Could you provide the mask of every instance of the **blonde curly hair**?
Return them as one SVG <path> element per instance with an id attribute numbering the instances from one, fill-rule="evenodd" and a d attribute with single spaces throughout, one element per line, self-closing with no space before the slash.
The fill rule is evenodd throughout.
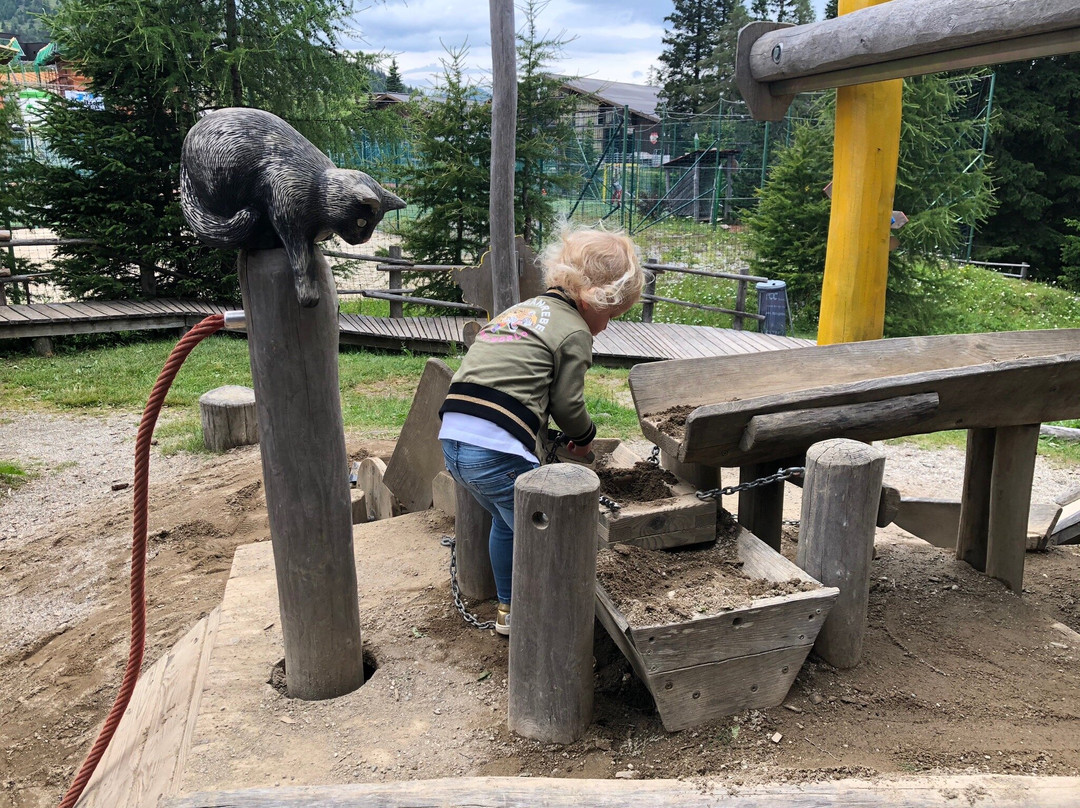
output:
<path id="1" fill-rule="evenodd" d="M 558 240 L 550 243 L 540 257 L 544 268 L 544 282 L 549 287 L 560 287 L 576 300 L 586 302 L 590 308 L 600 311 L 608 311 L 628 308 L 638 301 L 647 278 L 640 262 L 640 251 L 630 238 L 621 233 L 595 228 L 562 229 Z"/>

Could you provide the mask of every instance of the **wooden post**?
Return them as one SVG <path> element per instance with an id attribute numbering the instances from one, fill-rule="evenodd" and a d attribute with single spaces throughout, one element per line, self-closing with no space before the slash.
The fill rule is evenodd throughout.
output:
<path id="1" fill-rule="evenodd" d="M 856 667 L 860 659 L 866 624 L 870 568 L 873 557 L 874 538 L 885 460 L 880 450 L 863 443 L 846 439 L 832 439 L 815 444 L 808 450 L 801 513 L 801 524 L 797 555 L 798 566 L 825 585 L 839 587 L 840 594 L 816 639 L 813 650 L 827 662 L 838 668 Z"/>
<path id="2" fill-rule="evenodd" d="M 902 79 L 837 89 L 832 203 L 817 341 L 821 345 L 881 338 L 883 333 L 890 230 L 898 160 L 901 114 Z M 839 0 L 842 15 L 876 4 L 876 0 Z"/>
<path id="3" fill-rule="evenodd" d="M 581 738 L 592 719 L 594 683 L 592 665 L 599 486 L 599 479 L 593 471 L 577 464 L 552 464 L 518 477 L 515 494 L 513 589 L 509 661 L 508 724 L 510 729 L 528 738 L 567 745 Z"/>
<path id="4" fill-rule="evenodd" d="M 956 546 L 956 557 L 981 572 L 985 572 L 989 528 L 990 492 L 996 430 L 988 428 L 968 429 L 960 518 Z"/>
<path id="5" fill-rule="evenodd" d="M 504 310 L 520 300 L 514 239 L 514 214 L 515 206 L 514 183 L 517 95 L 517 80 L 513 0 L 489 0 L 492 61 L 492 117 L 489 218 L 490 222 L 493 310 L 491 316 Z"/>
<path id="6" fill-rule="evenodd" d="M 737 283 L 735 306 L 736 315 L 735 313 L 732 318 L 733 329 L 741 331 L 744 326 L 744 319 L 743 315 L 746 310 L 747 280 L 739 280 Z M 745 265 L 737 267 L 736 272 L 741 275 L 745 275 L 749 273 L 749 266 Z"/>
<path id="7" fill-rule="evenodd" d="M 489 538 L 491 526 L 491 515 L 462 485 L 455 483 L 455 546 L 459 590 L 465 598 L 475 601 L 487 600 L 497 596 L 489 552 Z"/>
<path id="8" fill-rule="evenodd" d="M 643 290 L 641 322 L 646 323 L 653 323 L 653 317 L 654 301 L 645 297 L 649 295 L 655 295 L 657 270 L 650 270 Z M 659 264 L 661 258 L 657 256 L 649 259 L 648 263 Z"/>
<path id="9" fill-rule="evenodd" d="M 737 521 L 777 552 L 781 550 L 781 538 L 783 514 L 784 482 L 776 483 L 746 490 L 739 493 Z M 777 460 L 740 467 L 740 484 L 773 474 L 786 464 Z"/>
<path id="10" fill-rule="evenodd" d="M 302 308 L 297 299 L 292 268 L 283 249 L 241 251 L 238 264 L 246 314 L 249 351 L 257 408 L 264 480 L 275 566 L 289 696 L 305 699 L 327 699 L 345 694 L 364 684 L 348 471 L 338 377 L 338 322 L 336 293 L 329 266 L 316 248 L 321 302 L 316 307 Z"/>
<path id="11" fill-rule="evenodd" d="M 1009 589 L 1018 594 L 1022 592 L 1032 481 L 1038 441 L 1039 424 L 1030 424 L 1020 426 L 998 427 L 996 431 L 990 490 L 988 539 L 987 543 L 986 574 L 1002 581 Z"/>
<path id="12" fill-rule="evenodd" d="M 401 269 L 391 269 L 388 273 L 388 283 L 390 289 L 398 289 L 403 288 L 402 273 Z M 390 318 L 403 318 L 403 303 L 399 301 L 390 300 Z M 400 259 L 402 256 L 402 247 L 395 245 L 389 248 L 390 257 L 394 259 Z"/>

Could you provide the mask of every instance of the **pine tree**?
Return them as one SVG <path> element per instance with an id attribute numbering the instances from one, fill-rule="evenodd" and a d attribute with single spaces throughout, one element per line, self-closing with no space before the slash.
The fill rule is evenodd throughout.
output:
<path id="1" fill-rule="evenodd" d="M 1067 228 L 1064 220 L 1076 217 L 1080 207 L 1080 150 L 1076 134 L 1080 129 L 1080 55 L 1073 54 L 996 66 L 995 119 L 986 150 L 995 179 L 999 207 L 977 234 L 975 258 L 1013 263 L 1025 261 L 1032 266 L 1033 276 L 1052 282 L 1061 272 L 1061 252 Z"/>
<path id="2" fill-rule="evenodd" d="M 70 245 L 59 250 L 57 281 L 74 296 L 147 297 L 158 295 L 230 299 L 238 296 L 233 253 L 202 247 L 186 227 L 178 206 L 179 158 L 183 139 L 201 109 L 240 101 L 283 115 L 323 148 L 348 141 L 358 99 L 367 76 L 359 61 L 331 51 L 339 8 L 328 0 L 309 0 L 302 4 L 265 0 L 244 6 L 245 17 L 235 18 L 218 4 L 176 0 L 67 0 L 49 22 L 57 41 L 63 42 L 64 58 L 89 80 L 91 90 L 101 99 L 100 107 L 52 98 L 41 130 L 56 159 L 29 166 L 20 181 L 26 215 L 64 236 L 94 239 L 95 245 Z M 124 21 L 125 35 L 116 36 L 117 20 Z"/>
<path id="3" fill-rule="evenodd" d="M 751 15 L 758 20 L 772 20 L 778 22 L 786 22 L 796 24 L 805 24 L 814 21 L 815 17 L 813 9 L 809 0 L 753 0 L 751 7 Z"/>
<path id="4" fill-rule="evenodd" d="M 401 77 L 396 59 L 392 57 L 386 78 L 385 87 L 386 92 L 393 93 L 407 93 L 408 89 Z"/>
<path id="5" fill-rule="evenodd" d="M 410 120 L 415 167 L 407 177 L 404 198 L 419 208 L 419 215 L 404 231 L 403 246 L 407 255 L 418 262 L 469 266 L 478 263 L 489 242 L 490 154 L 491 113 L 489 104 L 477 101 L 479 87 L 466 79 L 463 71 L 468 48 L 448 49 L 448 58 L 443 60 L 443 72 L 435 84 L 433 96 L 422 100 Z M 450 278 L 418 278 L 417 289 L 442 300 L 460 300 L 460 292 Z"/>
<path id="6" fill-rule="evenodd" d="M 515 174 L 515 229 L 534 247 L 550 231 L 556 218 L 555 200 L 571 187 L 574 179 L 570 174 L 555 171 L 556 166 L 568 164 L 564 158 L 567 147 L 576 141 L 573 126 L 574 98 L 560 92 L 562 81 L 546 71 L 548 64 L 559 56 L 566 41 L 558 37 L 542 36 L 537 32 L 536 19 L 547 3 L 528 0 L 524 8 L 525 22 L 517 37 L 518 89 L 515 151 L 518 168 Z"/>
<path id="7" fill-rule="evenodd" d="M 926 332 L 934 307 L 942 303 L 944 295 L 939 293 L 948 280 L 940 270 L 942 256 L 956 250 L 962 242 L 962 225 L 984 220 L 992 206 L 991 180 L 986 169 L 978 166 L 978 139 L 973 135 L 978 123 L 960 111 L 963 103 L 974 91 L 970 79 L 948 79 L 939 75 L 910 79 L 905 82 L 899 162 L 894 207 L 907 213 L 910 222 L 897 234 L 902 248 L 890 253 L 885 329 L 888 337 Z M 787 282 L 790 301 L 803 327 L 812 327 L 817 321 L 829 223 L 829 204 L 822 192 L 832 173 L 833 120 L 832 103 L 835 94 L 829 94 L 816 123 L 797 128 L 792 146 L 784 150 L 763 189 L 758 211 L 748 219 L 757 272 Z"/>
<path id="8" fill-rule="evenodd" d="M 742 0 L 674 0 L 674 11 L 664 19 L 671 27 L 666 30 L 662 41 L 665 47 L 659 58 L 662 65 L 663 90 L 661 94 L 667 111 L 681 113 L 699 113 L 708 110 L 716 104 L 715 89 L 710 90 L 708 86 L 718 66 L 711 59 L 721 36 L 732 37 L 730 28 L 725 32 L 725 26 L 734 26 L 746 15 Z"/>

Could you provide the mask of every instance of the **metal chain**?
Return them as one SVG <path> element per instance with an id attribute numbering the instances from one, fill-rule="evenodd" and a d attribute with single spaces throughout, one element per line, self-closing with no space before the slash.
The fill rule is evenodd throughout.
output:
<path id="1" fill-rule="evenodd" d="M 440 541 L 441 545 L 450 548 L 450 569 L 451 587 L 454 604 L 466 623 L 482 630 L 492 630 L 496 627 L 494 621 L 481 621 L 474 615 L 467 611 L 461 599 L 460 591 L 457 579 L 456 550 L 456 542 L 454 537 L 445 534 Z"/>
<path id="2" fill-rule="evenodd" d="M 616 511 L 622 508 L 621 504 L 604 495 L 599 495 L 599 504 L 605 507 L 612 511 Z"/>
<path id="3" fill-rule="evenodd" d="M 744 483 L 738 485 L 697 491 L 696 496 L 702 500 L 720 497 L 786 480 L 792 477 L 803 476 L 806 467 L 791 467 L 779 469 L 776 473 Z"/>
<path id="4" fill-rule="evenodd" d="M 659 456 L 661 451 L 660 447 L 658 445 L 654 445 L 652 449 L 649 457 L 648 462 L 655 466 L 659 466 L 660 464 Z"/>

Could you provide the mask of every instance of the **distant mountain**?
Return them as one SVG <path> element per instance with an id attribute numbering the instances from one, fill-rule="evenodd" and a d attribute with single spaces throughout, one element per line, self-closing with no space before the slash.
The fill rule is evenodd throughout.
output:
<path id="1" fill-rule="evenodd" d="M 36 16 L 46 12 L 50 13 L 55 9 L 57 0 L 0 0 L 0 31 L 12 33 L 21 42 L 47 42 L 51 39 L 48 31 Z"/>

